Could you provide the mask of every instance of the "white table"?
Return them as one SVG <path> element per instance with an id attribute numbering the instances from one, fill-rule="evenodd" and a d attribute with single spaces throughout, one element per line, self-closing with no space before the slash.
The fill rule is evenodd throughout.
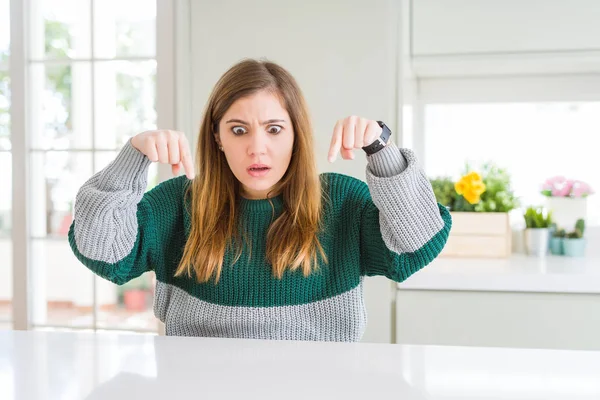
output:
<path id="1" fill-rule="evenodd" d="M 462 399 L 534 399 L 557 400 L 600 399 L 600 352 L 462 347 L 413 346 L 356 343 L 328 343 L 189 338 L 107 333 L 93 333 L 1 331 L 0 336 L 0 398 L 4 400 L 83 399 L 264 399 L 401 399 L 405 400 Z"/>

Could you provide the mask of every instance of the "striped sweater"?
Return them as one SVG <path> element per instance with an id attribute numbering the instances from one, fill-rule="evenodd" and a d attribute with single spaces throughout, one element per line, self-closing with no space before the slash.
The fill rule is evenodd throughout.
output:
<path id="1" fill-rule="evenodd" d="M 418 164 L 412 151 L 391 144 L 368 158 L 366 170 L 367 182 L 342 174 L 325 173 L 319 176 L 326 193 L 324 203 L 324 229 L 318 236 L 329 261 L 319 266 L 318 271 L 305 278 L 301 271 L 286 272 L 282 279 L 274 278 L 265 257 L 267 231 L 274 215 L 270 201 L 240 198 L 240 221 L 249 231 L 251 243 L 251 258 L 244 252 L 236 263 L 232 264 L 235 254 L 226 253 L 219 282 L 198 283 L 195 279 L 174 276 L 190 230 L 190 215 L 184 203 L 184 192 L 190 181 L 184 176 L 172 178 L 146 192 L 149 159 L 128 142 L 111 163 L 84 183 L 77 193 L 74 209 L 74 218 L 68 236 L 71 249 L 79 260 L 96 274 L 117 284 L 122 284 L 152 269 L 157 274 L 153 311 L 165 325 L 167 335 L 331 341 L 359 341 L 364 333 L 367 318 L 362 289 L 364 277 L 379 275 L 401 282 L 433 260 L 445 245 L 451 226 L 451 219 L 447 209 L 437 203 L 428 179 Z M 272 199 L 276 216 L 286 207 L 281 195 Z"/>

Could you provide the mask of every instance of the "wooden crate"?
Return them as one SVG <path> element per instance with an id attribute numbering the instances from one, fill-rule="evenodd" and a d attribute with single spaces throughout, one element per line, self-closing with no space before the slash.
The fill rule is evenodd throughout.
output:
<path id="1" fill-rule="evenodd" d="M 512 250 L 512 233 L 508 213 L 488 213 L 466 212 L 452 212 L 453 225 L 446 245 L 440 256 L 443 257 L 470 257 L 493 258 L 501 258 L 510 257 Z"/>

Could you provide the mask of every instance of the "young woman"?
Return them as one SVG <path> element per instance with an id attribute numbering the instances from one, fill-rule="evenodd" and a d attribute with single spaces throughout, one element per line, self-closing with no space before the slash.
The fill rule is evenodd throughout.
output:
<path id="1" fill-rule="evenodd" d="M 444 247 L 452 224 L 448 211 L 437 203 L 429 182 L 411 150 L 396 148 L 384 123 L 353 116 L 337 121 L 333 130 L 328 160 L 334 161 L 340 152 L 343 159 L 354 159 L 354 149 L 367 152 L 367 183 L 343 174 L 317 172 L 313 148 L 313 134 L 305 101 L 296 81 L 285 69 L 271 62 L 245 60 L 232 67 L 218 81 L 205 109 L 194 162 L 184 133 L 162 130 L 144 132 L 133 137 L 107 167 L 90 178 L 79 190 L 74 207 L 75 217 L 69 233 L 70 246 L 79 260 L 98 275 L 120 285 L 153 269 L 157 279 L 153 313 L 165 323 L 167 335 L 334 341 L 359 341 L 365 329 L 367 318 L 361 285 L 365 276 L 382 275 L 399 283 L 432 261 Z M 170 163 L 176 176 L 182 167 L 186 174 L 167 180 L 146 193 L 148 167 L 151 162 Z"/>

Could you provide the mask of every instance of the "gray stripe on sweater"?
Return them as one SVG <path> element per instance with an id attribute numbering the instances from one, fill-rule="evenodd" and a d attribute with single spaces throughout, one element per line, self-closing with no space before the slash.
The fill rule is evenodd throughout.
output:
<path id="1" fill-rule="evenodd" d="M 367 182 L 374 203 L 380 211 L 380 226 L 383 239 L 389 249 L 397 253 L 415 252 L 435 236 L 444 226 L 433 190 L 429 180 L 421 168 L 413 151 L 408 149 L 400 149 L 391 141 L 385 148 L 368 157 L 368 163 L 366 172 Z"/>
<path id="2" fill-rule="evenodd" d="M 362 294 L 363 284 L 361 279 L 360 285 L 349 291 L 331 298 L 302 305 L 267 307 L 247 307 L 219 305 L 200 300 L 176 286 L 157 281 L 154 302 L 154 313 L 166 326 L 166 335 L 288 340 L 331 341 L 360 341 L 366 327 L 367 316 Z"/>
<path id="3" fill-rule="evenodd" d="M 114 263 L 126 257 L 131 251 L 135 243 L 138 229 L 137 216 L 137 205 L 143 196 L 147 187 L 147 180 L 148 168 L 151 162 L 146 156 L 131 145 L 129 140 L 113 161 L 101 171 L 97 173 L 84 183 L 77 193 L 74 208 L 74 234 L 77 247 L 82 255 L 93 260 Z"/>

